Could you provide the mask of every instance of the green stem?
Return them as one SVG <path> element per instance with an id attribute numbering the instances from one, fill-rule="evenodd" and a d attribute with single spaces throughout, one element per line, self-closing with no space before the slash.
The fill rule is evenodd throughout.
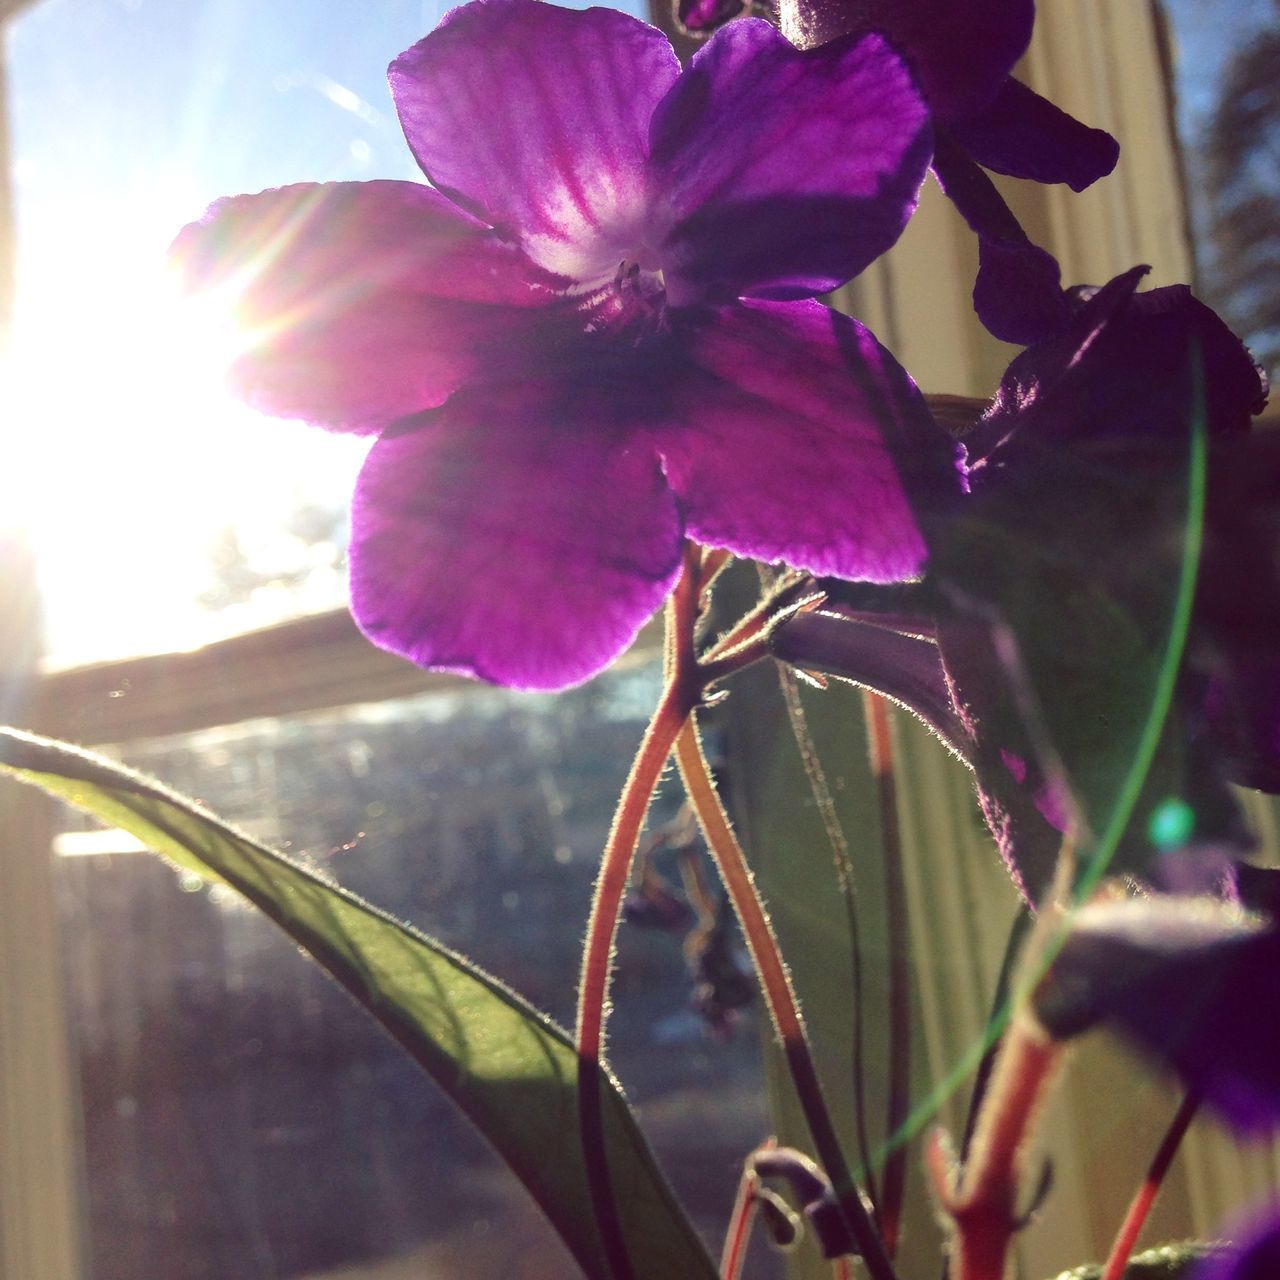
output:
<path id="1" fill-rule="evenodd" d="M 777 668 L 783 699 L 804 770 L 830 845 L 850 937 L 850 978 L 853 1001 L 851 1035 L 851 1071 L 857 1137 L 866 1190 L 879 1219 L 880 1194 L 877 1188 L 868 1130 L 864 1055 L 865 1023 L 862 938 L 854 867 L 847 839 L 809 726 L 797 679 L 790 668 L 780 663 Z"/>
<path id="2" fill-rule="evenodd" d="M 893 742 L 886 699 L 872 691 L 864 691 L 863 700 L 868 732 L 872 771 L 877 785 L 885 890 L 888 943 L 889 1020 L 888 1133 L 891 1137 L 882 1179 L 883 1199 L 879 1206 L 878 1219 L 888 1254 L 895 1255 L 905 1197 L 907 1144 L 898 1135 L 910 1111 L 911 1022 L 909 932 L 902 846 L 898 821 Z"/>

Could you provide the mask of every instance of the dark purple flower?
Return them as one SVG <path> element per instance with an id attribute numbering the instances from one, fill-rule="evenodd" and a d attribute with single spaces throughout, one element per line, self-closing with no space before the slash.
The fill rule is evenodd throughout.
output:
<path id="1" fill-rule="evenodd" d="M 1144 874 L 1158 854 L 1189 842 L 1241 846 L 1247 839 L 1224 778 L 1280 789 L 1280 537 L 1280 458 L 1273 436 L 1250 432 L 1250 419 L 1265 403 L 1265 383 L 1238 339 L 1182 286 L 1136 294 L 1141 268 L 1118 278 L 1083 301 L 1063 334 L 1015 358 L 987 415 L 965 439 L 970 491 L 960 516 L 935 538 L 933 572 L 945 602 L 937 636 L 956 704 L 973 744 L 985 811 L 1013 868 L 1033 897 L 1050 876 L 1061 829 L 1071 817 L 1086 836 L 1101 837 L 1118 805 L 1157 695 L 1188 536 L 1192 436 L 1202 429 L 1206 444 L 1206 502 L 1196 591 L 1167 722 L 1123 843 L 1118 867 Z"/>
<path id="2" fill-rule="evenodd" d="M 811 48 L 854 33 L 881 32 L 905 55 L 917 77 L 933 117 L 937 142 L 932 167 L 944 190 L 980 238 L 979 272 L 974 292 L 975 307 L 985 326 L 998 337 L 1021 345 L 1046 339 L 1066 322 L 1070 311 L 1054 258 L 1030 240 L 984 170 L 1045 183 L 1064 183 L 1079 192 L 1115 168 L 1119 146 L 1109 134 L 1082 124 L 1012 77 L 1010 71 L 1028 47 L 1034 19 L 1034 0 L 778 0 L 782 31 L 800 48 Z"/>
<path id="3" fill-rule="evenodd" d="M 1273 1129 L 1280 1120 L 1280 930 L 1272 919 L 1244 914 L 1238 907 L 1220 900 L 1157 895 L 1151 898 L 1102 901 L 1082 908 L 1073 918 L 1069 935 L 1038 988 L 1034 1002 L 1038 1016 L 1052 1035 L 1068 1039 L 1098 1024 L 1114 1028 L 1161 1065 L 1172 1070 L 1237 1130 L 1248 1134 Z"/>
<path id="4" fill-rule="evenodd" d="M 914 587 L 910 617 L 896 594 L 852 584 L 831 584 L 825 609 L 799 613 L 777 628 L 771 642 L 778 657 L 874 687 L 921 715 L 975 772 L 983 812 L 1018 885 L 1033 903 L 1050 881 L 1065 829 L 1074 825 L 1085 856 L 1133 799 L 1112 870 L 1150 877 L 1177 850 L 1195 848 L 1200 869 L 1186 868 L 1192 882 L 1209 883 L 1208 850 L 1239 851 L 1251 843 L 1226 781 L 1280 791 L 1280 433 L 1249 428 L 1265 399 L 1264 382 L 1238 339 L 1182 286 L 1136 294 L 1140 268 L 1081 299 L 1065 331 L 1014 359 L 984 419 L 966 433 L 967 489 L 927 514 L 931 557 L 924 589 Z M 1157 698 L 1187 544 L 1192 436 L 1202 425 L 1207 447 L 1205 516 L 1194 599 L 1173 694 L 1141 794 L 1126 798 L 1125 789 Z"/>
<path id="5" fill-rule="evenodd" d="M 864 328 L 811 299 L 851 277 L 894 242 L 914 207 L 931 146 L 927 111 L 905 66 L 881 37 L 868 34 L 799 53 L 764 21 L 738 22 L 709 42 L 684 73 L 660 32 L 614 10 L 571 11 L 531 0 L 483 0 L 460 8 L 390 67 L 391 88 L 409 145 L 433 186 L 394 182 L 298 186 L 220 201 L 179 237 L 174 253 L 192 288 L 224 287 L 236 297 L 251 342 L 233 370 L 240 392 L 263 411 L 377 436 L 355 493 L 351 555 L 353 612 L 371 639 L 422 664 L 526 688 L 559 688 L 592 675 L 619 653 L 671 588 L 683 538 L 841 576 L 885 582 L 917 573 L 926 550 L 907 492 L 953 483 L 954 459 L 910 380 Z"/>
<path id="6" fill-rule="evenodd" d="M 1193 1280 L 1273 1280 L 1280 1275 L 1280 1205 L 1273 1204 L 1225 1234 L 1234 1247 L 1229 1250 L 1218 1251 L 1197 1266 L 1193 1274 Z"/>

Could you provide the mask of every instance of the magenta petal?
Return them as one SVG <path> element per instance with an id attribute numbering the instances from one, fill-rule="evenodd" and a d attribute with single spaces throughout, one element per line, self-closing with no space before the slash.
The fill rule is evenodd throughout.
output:
<path id="1" fill-rule="evenodd" d="M 569 429 L 574 399 L 552 385 L 514 384 L 497 390 L 455 396 L 445 407 L 385 436 L 373 446 L 358 483 L 353 509 L 351 556 L 352 609 L 360 626 L 374 642 L 428 668 L 456 671 L 517 688 L 558 690 L 597 674 L 624 649 L 667 594 L 680 567 L 680 518 L 652 451 L 632 446 L 624 434 L 601 423 Z"/>
<path id="2" fill-rule="evenodd" d="M 558 301 L 557 282 L 437 193 L 419 184 L 385 181 L 315 185 L 306 184 L 221 200 L 177 237 L 170 257 L 190 292 L 226 293 L 240 325 L 244 345 L 231 370 L 238 392 L 257 409 L 276 416 L 299 418 L 340 431 L 375 432 L 401 417 L 439 404 L 466 379 L 500 359 L 509 368 L 531 358 L 530 342 L 549 319 L 545 307 Z"/>
<path id="3" fill-rule="evenodd" d="M 936 119 L 948 121 L 964 117 L 985 107 L 995 96 L 1030 40 L 1034 16 L 1034 0 L 880 0 L 779 0 L 781 30 L 799 47 L 813 47 L 849 33 L 880 31 L 909 59 Z"/>
<path id="4" fill-rule="evenodd" d="M 772 655 L 799 668 L 845 679 L 885 695 L 913 713 L 944 742 L 954 755 L 967 761 L 971 743 L 951 699 L 937 644 L 933 641 L 857 618 L 839 609 L 799 609 L 770 630 L 769 645 Z"/>
<path id="5" fill-rule="evenodd" d="M 1064 183 L 1079 192 L 1113 170 L 1119 155 L 1119 144 L 1109 133 L 1083 124 L 1017 80 L 1009 78 L 994 101 L 983 111 L 951 126 L 952 134 L 978 164 L 1002 174 L 1047 183 Z"/>
<path id="6" fill-rule="evenodd" d="M 742 15 L 749 6 L 744 0 L 677 0 L 675 11 L 678 26 L 688 33 L 702 35 L 709 33 L 725 23 Z"/>
<path id="7" fill-rule="evenodd" d="M 682 370 L 668 425 L 658 428 L 659 446 L 669 480 L 684 504 L 687 529 L 697 540 L 766 561 L 780 560 L 816 573 L 884 583 L 918 575 L 926 557 L 926 540 L 912 508 L 937 509 L 957 487 L 953 444 L 932 420 L 913 382 L 863 326 L 817 303 L 751 303 L 686 318 L 687 331 L 679 334 L 694 368 Z"/>
<path id="8" fill-rule="evenodd" d="M 799 52 L 765 21 L 746 18 L 723 27 L 700 51 L 655 114 L 651 137 L 654 186 L 676 221 L 661 251 L 670 299 L 678 306 L 696 299 L 728 300 L 745 294 L 779 298 L 811 297 L 849 280 L 896 241 L 914 208 L 932 147 L 927 109 L 904 63 L 879 35 L 842 40 L 811 51 Z"/>
<path id="9" fill-rule="evenodd" d="M 648 200 L 645 163 L 650 115 L 680 71 L 673 50 L 661 32 L 620 12 L 599 8 L 576 12 L 534 0 L 481 0 L 457 9 L 432 33 L 396 59 L 389 70 L 392 91 L 409 146 L 430 180 L 511 238 L 518 238 L 538 263 L 581 281 L 613 269 L 645 219 Z"/>

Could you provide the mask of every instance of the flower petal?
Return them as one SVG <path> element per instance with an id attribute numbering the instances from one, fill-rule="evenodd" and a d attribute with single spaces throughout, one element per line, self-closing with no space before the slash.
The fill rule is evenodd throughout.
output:
<path id="1" fill-rule="evenodd" d="M 660 252 L 670 300 L 677 306 L 698 299 L 726 301 L 744 294 L 780 298 L 810 297 L 845 283 L 895 242 L 914 209 L 932 145 L 927 109 L 904 63 L 879 35 L 846 39 L 803 53 L 761 19 L 744 19 L 725 26 L 699 52 L 655 113 L 651 137 L 654 188 L 676 221 Z"/>
<path id="2" fill-rule="evenodd" d="M 1197 1267 L 1189 1280 L 1271 1280 L 1280 1273 L 1280 1205 L 1272 1203 L 1262 1212 L 1256 1212 L 1249 1220 L 1229 1229 L 1223 1234 L 1237 1246 L 1229 1250 L 1215 1249 L 1212 1255 Z"/>
<path id="3" fill-rule="evenodd" d="M 676 0 L 674 14 L 678 28 L 690 34 L 705 35 L 731 20 L 742 16 L 749 6 L 749 0 Z"/>
<path id="4" fill-rule="evenodd" d="M 353 508 L 351 563 L 352 608 L 358 624 L 374 642 L 429 668 L 457 671 L 516 688 L 559 689 L 580 682 L 601 670 L 627 646 L 668 592 L 680 567 L 680 518 L 652 451 L 631 447 L 625 433 L 582 418 L 574 391 L 556 385 L 527 383 L 457 395 L 443 408 L 385 436 L 373 446 L 359 481 Z"/>
<path id="5" fill-rule="evenodd" d="M 658 445 L 669 480 L 683 502 L 687 528 L 696 539 L 741 554 L 845 578 L 884 582 L 917 576 L 926 558 L 926 538 L 912 506 L 929 512 L 944 504 L 959 488 L 952 441 L 933 422 L 913 382 L 863 326 L 817 303 L 750 303 L 682 317 L 685 329 L 675 335 L 689 362 L 672 397 L 669 421 L 657 428 Z"/>
<path id="6" fill-rule="evenodd" d="M 1029 43 L 1034 17 L 1034 0 L 856 0 L 779 0 L 780 22 L 785 36 L 800 47 L 813 47 L 850 33 L 881 31 L 907 56 L 937 119 L 951 120 L 974 113 L 990 102 Z"/>
<path id="7" fill-rule="evenodd" d="M 1196 300 L 1185 286 L 1170 286 L 1139 294 L 1135 292 L 1146 268 L 1133 268 L 1091 294 L 1059 335 L 1017 356 L 1009 366 L 991 409 L 966 441 L 976 483 L 982 482 L 978 463 L 998 453 L 998 461 L 1007 466 L 1014 451 L 1032 450 L 1038 454 L 1098 442 L 1145 439 L 1183 445 L 1202 398 L 1209 436 L 1243 435 L 1266 401 L 1266 383 L 1244 347 L 1209 307 Z"/>
<path id="8" fill-rule="evenodd" d="M 1208 732 L 1229 777 L 1239 785 L 1280 794 L 1280 435 L 1266 428 L 1216 441 L 1210 453 L 1205 537 L 1195 607 L 1191 666 L 1203 684 L 1202 706 Z"/>
<path id="9" fill-rule="evenodd" d="M 774 656 L 799 668 L 848 680 L 887 696 L 917 716 L 958 758 L 967 759 L 968 737 L 950 698 L 936 642 L 828 609 L 800 609 L 770 631 L 769 647 Z"/>
<path id="10" fill-rule="evenodd" d="M 944 191 L 980 239 L 979 272 L 974 291 L 975 310 L 985 327 L 996 337 L 1023 345 L 1049 338 L 1066 324 L 1071 311 L 1061 286 L 1059 266 L 1049 253 L 1032 243 L 990 179 L 949 135 L 938 133 L 932 167 Z"/>
<path id="11" fill-rule="evenodd" d="M 992 103 L 979 113 L 951 125 L 952 134 L 978 164 L 999 173 L 1043 183 L 1063 183 L 1080 192 L 1114 169 L 1119 156 L 1119 144 L 1108 132 L 1085 125 L 1015 79 L 1009 77 Z"/>
<path id="12" fill-rule="evenodd" d="M 975 312 L 989 332 L 1001 340 L 1024 345 L 1051 336 L 1065 323 L 1069 313 L 1066 298 L 1062 289 L 1060 266 L 1050 253 L 1027 240 L 1012 242 L 979 236 L 979 269 L 973 292 Z"/>
<path id="13" fill-rule="evenodd" d="M 242 343 L 230 373 L 238 391 L 252 406 L 275 416 L 299 418 L 341 431 L 373 432 L 404 416 L 439 404 L 469 376 L 528 362 L 539 330 L 550 323 L 547 307 L 559 300 L 558 283 L 436 192 L 419 184 L 385 181 L 295 186 L 220 200 L 178 236 L 170 255 L 188 290 L 227 296 L 241 327 Z"/>
<path id="14" fill-rule="evenodd" d="M 1241 915 L 1238 909 L 1214 900 L 1157 896 L 1150 899 L 1103 902 L 1083 907 L 1074 917 L 1072 930 L 1035 997 L 1036 1013 L 1054 1036 L 1071 1037 L 1102 1021 L 1123 1033 L 1157 1061 L 1176 1071 L 1189 1087 L 1203 1091 L 1209 1104 L 1235 1128 L 1246 1133 L 1270 1130 L 1280 1121 L 1280 1021 L 1276 977 L 1280 970 L 1280 933 L 1274 924 Z"/>
<path id="15" fill-rule="evenodd" d="M 663 33 L 618 11 L 596 8 L 578 12 L 535 0 L 479 0 L 454 10 L 437 29 L 394 61 L 389 72 L 393 96 L 410 148 L 432 182 L 511 238 L 518 238 L 535 262 L 581 281 L 614 271 L 649 210 L 645 168 L 649 122 L 654 109 L 680 72 L 676 57 Z"/>

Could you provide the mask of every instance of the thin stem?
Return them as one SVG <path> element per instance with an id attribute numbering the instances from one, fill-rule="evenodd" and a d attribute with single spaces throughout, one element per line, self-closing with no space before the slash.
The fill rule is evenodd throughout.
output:
<path id="1" fill-rule="evenodd" d="M 896 1280 L 895 1273 L 848 1168 L 827 1109 L 794 992 L 769 921 L 738 842 L 713 783 L 693 720 L 682 728 L 676 742 L 676 757 L 684 784 L 741 925 L 819 1159 L 831 1181 L 840 1209 L 873 1280 Z"/>
<path id="2" fill-rule="evenodd" d="M 602 1051 L 611 964 L 622 900 L 628 887 L 631 863 L 648 808 L 678 733 L 689 717 L 699 695 L 692 661 L 691 618 L 695 604 L 690 600 L 693 577 L 686 570 L 667 605 L 669 659 L 668 681 L 621 795 L 599 871 L 588 925 L 580 981 L 576 1040 L 579 1068 L 578 1115 L 589 1191 L 609 1266 L 617 1280 L 631 1280 L 633 1276 L 609 1172 L 602 1112 L 603 1055 Z M 690 638 L 681 640 L 681 627 Z"/>
<path id="3" fill-rule="evenodd" d="M 725 1239 L 720 1265 L 720 1280 L 739 1280 L 746 1257 L 752 1225 L 758 1211 L 757 1190 L 761 1182 L 749 1160 L 743 1170 Z"/>
<path id="4" fill-rule="evenodd" d="M 756 630 L 749 638 L 728 648 L 717 646 L 714 657 L 704 660 L 701 665 L 701 682 L 707 687 L 765 658 L 770 656 L 769 641 L 763 630 Z"/>
<path id="5" fill-rule="evenodd" d="M 888 945 L 889 1023 L 889 1055 L 887 1125 L 890 1143 L 883 1174 L 883 1199 L 879 1207 L 878 1219 L 887 1252 L 892 1257 L 896 1252 L 905 1195 L 907 1145 L 899 1135 L 910 1111 L 911 1003 L 908 911 L 900 830 L 898 821 L 894 753 L 887 700 L 868 689 L 862 694 L 869 739 L 871 765 L 877 788 L 884 873 Z"/>
<path id="6" fill-rule="evenodd" d="M 813 583 L 806 577 L 790 574 L 774 589 L 768 590 L 755 606 L 734 625 L 732 629 L 709 647 L 703 656 L 704 665 L 717 662 L 728 653 L 763 633 L 779 612 L 784 610 L 803 597 L 805 591 L 813 592 Z"/>
<path id="7" fill-rule="evenodd" d="M 1191 1090 L 1184 1097 L 1153 1159 L 1147 1174 L 1132 1200 L 1104 1268 L 1101 1280 L 1121 1280 L 1135 1245 L 1178 1149 L 1198 1109 L 1201 1099 L 1199 1091 Z"/>
<path id="8" fill-rule="evenodd" d="M 963 1166 L 971 1148 L 975 1130 L 1007 1026 L 1015 968 L 1021 955 L 1028 931 L 1034 924 L 1034 918 L 1026 906 L 1020 906 L 1011 927 L 997 980 L 987 1027 L 988 1044 L 978 1063 L 967 1110 L 959 1154 L 959 1167 Z M 944 1256 L 941 1272 L 942 1280 L 950 1280 L 950 1256 Z"/>
<path id="9" fill-rule="evenodd" d="M 856 1131 L 867 1192 L 877 1210 L 881 1199 L 876 1184 L 868 1132 L 864 1060 L 864 993 L 861 931 L 853 864 L 847 839 L 810 731 L 797 680 L 789 668 L 779 663 L 778 676 L 792 731 L 810 787 L 828 839 L 843 901 L 850 938 L 851 985 L 852 989 L 851 1070 L 855 1110 Z"/>

